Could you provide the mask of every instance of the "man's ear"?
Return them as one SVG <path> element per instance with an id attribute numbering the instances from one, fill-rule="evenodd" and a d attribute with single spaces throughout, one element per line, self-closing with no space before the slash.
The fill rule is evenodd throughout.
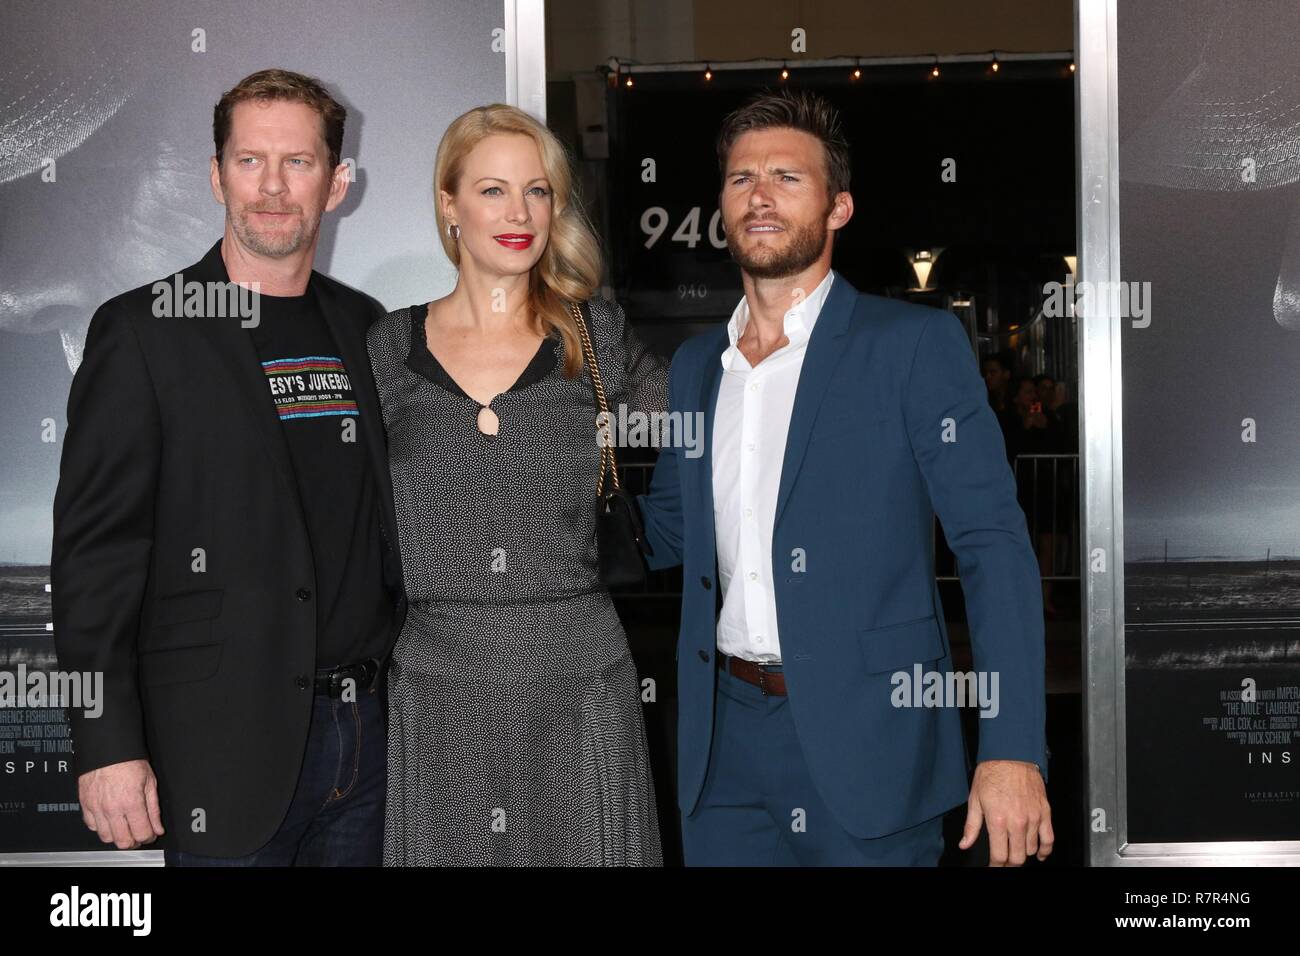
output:
<path id="1" fill-rule="evenodd" d="M 225 205 L 225 200 L 220 177 L 220 164 L 215 154 L 210 161 L 210 184 L 213 195 L 216 201 L 223 206 Z"/>
<path id="2" fill-rule="evenodd" d="M 350 165 L 341 161 L 335 168 L 332 174 L 328 198 L 325 207 L 325 211 L 332 211 L 340 204 L 346 195 L 350 182 Z"/>
<path id="3" fill-rule="evenodd" d="M 848 191 L 839 192 L 834 198 L 827 223 L 828 229 L 835 230 L 841 229 L 851 220 L 854 210 L 853 197 Z"/>

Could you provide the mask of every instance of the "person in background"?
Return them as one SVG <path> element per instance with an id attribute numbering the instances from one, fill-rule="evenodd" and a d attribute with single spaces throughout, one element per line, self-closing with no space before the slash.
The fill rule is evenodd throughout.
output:
<path id="1" fill-rule="evenodd" d="M 1033 379 L 1039 400 L 1045 409 L 1052 411 L 1059 403 L 1055 380 L 1049 374 L 1039 374 Z"/>
<path id="2" fill-rule="evenodd" d="M 1077 403 L 1068 400 L 1067 383 L 1057 382 L 1049 375 L 1044 374 L 1035 378 L 1035 383 L 1043 408 L 1053 414 L 1061 432 L 1063 451 L 1074 453 L 1078 451 L 1078 410 Z"/>
<path id="3" fill-rule="evenodd" d="M 1011 403 L 1010 387 L 1012 376 L 1012 363 L 1008 352 L 998 352 L 985 357 L 982 364 L 982 374 L 988 394 L 989 402 L 994 411 L 1000 414 L 1008 410 Z"/>
<path id="4" fill-rule="evenodd" d="M 1041 398 L 1043 391 L 1036 378 L 1021 378 L 1012 385 L 1012 427 L 1006 451 L 1016 473 L 1018 499 L 1025 514 L 1034 543 L 1041 576 L 1045 578 L 1054 573 L 1053 560 L 1057 534 L 1065 530 L 1061 520 L 1068 512 L 1062 512 L 1060 459 L 1053 458 L 1065 452 L 1064 433 L 1056 414 L 1046 407 Z M 1059 614 L 1052 599 L 1052 581 L 1042 580 L 1044 614 L 1051 620 Z"/>

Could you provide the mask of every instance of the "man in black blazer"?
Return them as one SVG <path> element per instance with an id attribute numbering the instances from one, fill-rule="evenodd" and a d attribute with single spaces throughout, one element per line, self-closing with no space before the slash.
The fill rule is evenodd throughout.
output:
<path id="1" fill-rule="evenodd" d="M 72 387 L 54 516 L 52 579 L 55 642 L 62 669 L 103 672 L 105 704 L 97 719 L 70 709 L 83 819 L 106 842 L 126 850 L 162 839 L 168 865 L 378 864 L 381 850 L 385 775 L 385 721 L 378 677 L 406 614 L 384 436 L 365 346 L 366 329 L 382 312 L 374 301 L 312 270 L 321 216 L 343 201 L 349 166 L 339 163 L 345 111 L 316 80 L 284 70 L 254 73 L 224 95 L 214 112 L 213 193 L 226 209 L 225 235 L 200 261 L 172 276 L 116 297 L 97 309 Z"/>

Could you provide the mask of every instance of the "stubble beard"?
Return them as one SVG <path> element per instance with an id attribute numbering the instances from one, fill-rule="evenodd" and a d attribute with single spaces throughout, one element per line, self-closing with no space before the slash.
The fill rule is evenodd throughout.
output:
<path id="1" fill-rule="evenodd" d="M 230 219 L 233 230 L 240 243 L 255 253 L 274 258 L 278 258 L 294 254 L 314 239 L 319 226 L 319 217 L 310 223 L 303 215 L 300 207 L 258 209 L 258 204 L 246 204 L 231 214 Z M 287 232 L 260 231 L 253 226 L 250 213 L 260 212 L 281 211 L 298 213 L 295 228 Z M 227 209 L 231 208 L 228 201 Z"/>
<path id="2" fill-rule="evenodd" d="M 756 278 L 771 279 L 780 279 L 799 274 L 818 260 L 825 246 L 828 230 L 823 219 L 819 218 L 804 227 L 793 229 L 783 223 L 789 240 L 783 248 L 757 245 L 754 249 L 755 254 L 742 248 L 732 232 L 727 232 L 727 243 L 731 256 L 747 274 Z M 743 219 L 738 230 L 742 236 L 747 225 Z"/>

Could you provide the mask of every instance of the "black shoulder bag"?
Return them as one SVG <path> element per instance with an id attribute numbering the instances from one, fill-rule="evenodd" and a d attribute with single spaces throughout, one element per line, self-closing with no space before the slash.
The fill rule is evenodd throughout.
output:
<path id="1" fill-rule="evenodd" d="M 597 513 L 596 532 L 601 577 L 607 587 L 612 588 L 640 584 L 645 581 L 648 571 L 644 556 L 649 550 L 645 542 L 643 528 L 635 502 L 621 487 L 613 445 L 608 432 L 611 419 L 595 354 L 582 313 L 577 306 L 570 304 L 570 309 L 576 321 L 586 364 L 589 369 L 598 408 L 606 424 L 606 430 L 597 429 L 597 441 L 601 449 L 601 468 L 597 486 Z M 610 478 L 609 488 L 604 484 L 607 472 Z"/>

